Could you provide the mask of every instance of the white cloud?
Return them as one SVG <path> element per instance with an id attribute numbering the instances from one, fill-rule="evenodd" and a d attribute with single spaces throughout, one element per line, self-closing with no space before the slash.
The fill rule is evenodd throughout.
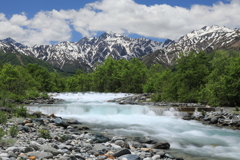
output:
<path id="1" fill-rule="evenodd" d="M 85 36 L 93 36 L 100 31 L 112 31 L 117 33 L 128 34 L 135 33 L 146 37 L 165 38 L 175 39 L 193 30 L 202 28 L 204 26 L 216 25 L 225 26 L 232 28 L 240 27 L 240 0 L 232 0 L 228 5 L 221 2 L 215 4 L 211 6 L 198 5 L 194 5 L 189 9 L 181 7 L 173 7 L 165 4 L 148 6 L 136 3 L 132 0 L 120 0 L 116 1 L 110 0 L 103 0 L 88 4 L 85 7 L 78 10 L 63 10 L 41 11 L 36 14 L 32 19 L 28 19 L 24 13 L 14 15 L 8 20 L 3 13 L 0 13 L 0 39 L 11 37 L 18 41 L 23 42 L 29 45 L 40 44 L 48 44 L 52 41 L 65 41 L 71 39 L 71 25 L 78 32 Z"/>
<path id="2" fill-rule="evenodd" d="M 24 26 L 28 25 L 29 21 L 28 23 L 27 17 L 23 14 L 23 15 L 14 14 L 9 21 L 10 21 L 11 24 L 15 25 Z"/>
<path id="3" fill-rule="evenodd" d="M 6 20 L 5 15 L 6 14 L 0 13 L 0 19 L 1 21 L 5 21 Z"/>

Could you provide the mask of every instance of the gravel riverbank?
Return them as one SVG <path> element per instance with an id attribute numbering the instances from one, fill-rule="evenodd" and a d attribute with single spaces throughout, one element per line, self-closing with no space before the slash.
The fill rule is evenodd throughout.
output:
<path id="1" fill-rule="evenodd" d="M 11 137 L 7 135 L 4 136 L 1 141 L 0 152 L 0 160 L 25 160 L 29 159 L 32 160 L 36 159 L 67 160 L 100 160 L 109 159 L 132 160 L 162 160 L 164 159 L 183 160 L 183 158 L 177 158 L 167 152 L 171 145 L 167 142 L 161 142 L 155 141 L 147 137 L 122 137 L 112 136 L 102 133 L 93 132 L 86 126 L 84 126 L 76 120 L 72 119 L 65 120 L 60 117 L 56 117 L 54 114 L 50 115 L 42 115 L 37 118 L 29 119 L 31 118 L 22 119 L 17 118 L 9 120 L 6 125 L 1 125 L 0 127 L 7 131 L 8 131 L 11 126 L 16 125 L 18 126 L 18 133 L 16 137 Z M 32 115 L 36 115 L 40 113 L 32 113 Z"/>
<path id="2" fill-rule="evenodd" d="M 74 119 L 63 119 L 54 115 L 55 114 L 48 115 L 42 114 L 38 112 L 34 112 L 29 116 L 33 118 L 12 118 L 4 125 L 0 125 L 0 127 L 6 132 L 8 132 L 12 126 L 17 126 L 17 134 L 14 138 L 6 134 L 0 141 L 0 160 L 47 160 L 103 160 L 108 159 L 131 160 L 203 160 L 207 157 L 198 157 L 181 153 L 175 150 L 171 149 L 171 144 L 165 141 L 159 141 L 146 137 L 124 137 L 112 135 L 99 131 L 93 130 L 88 126 Z M 229 125 L 236 124 L 235 121 L 239 122 L 238 115 L 229 114 L 232 111 L 218 110 L 220 111 L 207 112 L 203 116 L 201 112 L 192 115 L 184 116 L 185 120 L 197 120 L 208 124 L 212 124 L 216 125 L 221 122 L 224 116 L 223 125 L 227 121 Z M 111 102 L 116 102 L 122 104 L 136 104 L 147 105 L 154 102 L 147 102 L 149 96 L 145 94 L 135 97 L 127 97 L 123 99 L 119 99 L 111 100 Z M 189 104 L 177 103 L 173 106 L 196 107 L 203 107 L 196 104 Z M 212 123 L 213 119 L 217 119 L 217 123 Z M 165 107 L 162 102 L 158 107 Z M 34 103 L 44 103 L 35 101 Z M 229 123 L 228 119 L 232 119 Z M 210 160 L 209 156 L 207 159 Z"/>
<path id="3" fill-rule="evenodd" d="M 158 102 L 151 102 L 151 94 L 143 93 L 145 94 L 139 94 L 128 96 L 122 98 L 118 98 L 108 101 L 111 102 L 115 102 L 123 105 L 126 104 L 145 105 L 157 107 L 174 107 L 176 110 L 186 112 L 190 114 L 188 115 L 183 117 L 184 120 L 195 120 L 200 122 L 206 125 L 211 125 L 219 127 L 231 129 L 235 129 L 239 130 L 240 128 L 240 112 L 236 112 L 234 107 L 220 107 L 212 108 L 208 106 L 200 104 L 194 103 L 180 103 Z"/>

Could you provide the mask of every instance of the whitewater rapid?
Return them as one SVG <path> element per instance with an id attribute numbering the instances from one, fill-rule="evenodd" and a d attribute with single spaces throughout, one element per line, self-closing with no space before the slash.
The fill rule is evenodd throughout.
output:
<path id="1" fill-rule="evenodd" d="M 120 105 L 116 103 L 111 103 L 106 101 L 116 98 L 127 96 L 129 94 L 119 93 L 100 93 L 89 92 L 85 93 L 54 93 L 51 95 L 55 98 L 59 98 L 65 100 L 64 102 L 58 104 L 48 105 L 42 105 L 27 107 L 31 110 L 36 111 L 40 111 L 46 114 L 54 113 L 56 115 L 65 118 L 74 118 L 87 125 L 91 126 L 92 129 L 111 134 L 122 136 L 150 137 L 156 140 L 163 140 L 169 142 L 171 146 L 171 149 L 196 156 L 205 157 L 209 157 L 212 159 L 240 159 L 240 154 L 239 150 L 240 146 L 240 132 L 232 130 L 218 128 L 204 125 L 200 123 L 192 121 L 185 121 L 181 119 L 181 114 L 175 114 L 178 112 L 174 110 L 165 110 L 161 116 L 156 114 L 156 108 L 154 110 L 147 106 L 133 105 Z"/>

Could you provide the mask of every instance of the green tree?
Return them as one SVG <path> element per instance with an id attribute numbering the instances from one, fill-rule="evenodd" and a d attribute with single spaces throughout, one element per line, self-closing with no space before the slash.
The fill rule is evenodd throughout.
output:
<path id="1" fill-rule="evenodd" d="M 42 92 L 44 91 L 49 92 L 50 92 L 54 89 L 55 85 L 54 87 L 53 77 L 52 75 L 47 69 L 36 64 L 28 64 L 26 67 L 27 70 L 38 83 L 37 89 Z"/>
<path id="2" fill-rule="evenodd" d="M 213 69 L 211 73 L 208 77 L 208 82 L 202 92 L 202 101 L 206 101 L 209 104 L 213 106 L 221 106 L 226 105 L 231 106 L 235 106 L 240 104 L 239 99 L 240 91 L 239 93 L 240 85 L 240 76 L 239 72 L 240 58 L 239 54 L 232 54 L 232 52 L 226 51 L 215 51 L 214 54 L 212 62 L 212 67 Z"/>
<path id="3" fill-rule="evenodd" d="M 171 87 L 173 88 L 168 90 L 175 92 L 176 96 L 175 95 L 177 101 L 182 102 L 198 102 L 199 96 L 202 88 L 205 84 L 207 79 L 205 78 L 209 75 L 210 71 L 210 67 L 209 58 L 206 54 L 206 53 L 202 51 L 198 53 L 196 53 L 192 51 L 185 56 L 186 55 L 181 55 L 181 58 L 177 59 L 176 70 L 173 77 L 172 78 L 172 84 Z"/>

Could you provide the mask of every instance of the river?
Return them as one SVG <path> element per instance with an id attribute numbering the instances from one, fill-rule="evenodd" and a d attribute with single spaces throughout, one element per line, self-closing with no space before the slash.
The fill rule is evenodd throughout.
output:
<path id="1" fill-rule="evenodd" d="M 189 159 L 201 159 L 215 160 L 240 159 L 240 131 L 236 131 L 227 129 L 223 129 L 211 126 L 207 126 L 195 121 L 186 121 L 181 119 L 182 114 L 172 109 L 170 110 L 154 109 L 149 106 L 131 105 L 120 105 L 116 103 L 111 103 L 106 101 L 116 98 L 127 96 L 127 94 L 121 93 L 113 94 L 115 93 L 101 93 L 88 92 L 84 93 L 54 93 L 51 95 L 55 98 L 65 99 L 65 101 L 58 104 L 48 105 L 38 105 L 27 107 L 31 110 L 36 111 L 40 111 L 46 114 L 54 113 L 56 115 L 65 118 L 74 118 L 86 125 L 91 127 L 91 129 L 101 132 L 122 136 L 133 137 L 133 136 L 140 137 L 140 136 L 149 137 L 156 140 L 163 140 L 169 142 L 171 146 L 170 149 L 173 153 L 188 154 L 193 157 Z"/>

